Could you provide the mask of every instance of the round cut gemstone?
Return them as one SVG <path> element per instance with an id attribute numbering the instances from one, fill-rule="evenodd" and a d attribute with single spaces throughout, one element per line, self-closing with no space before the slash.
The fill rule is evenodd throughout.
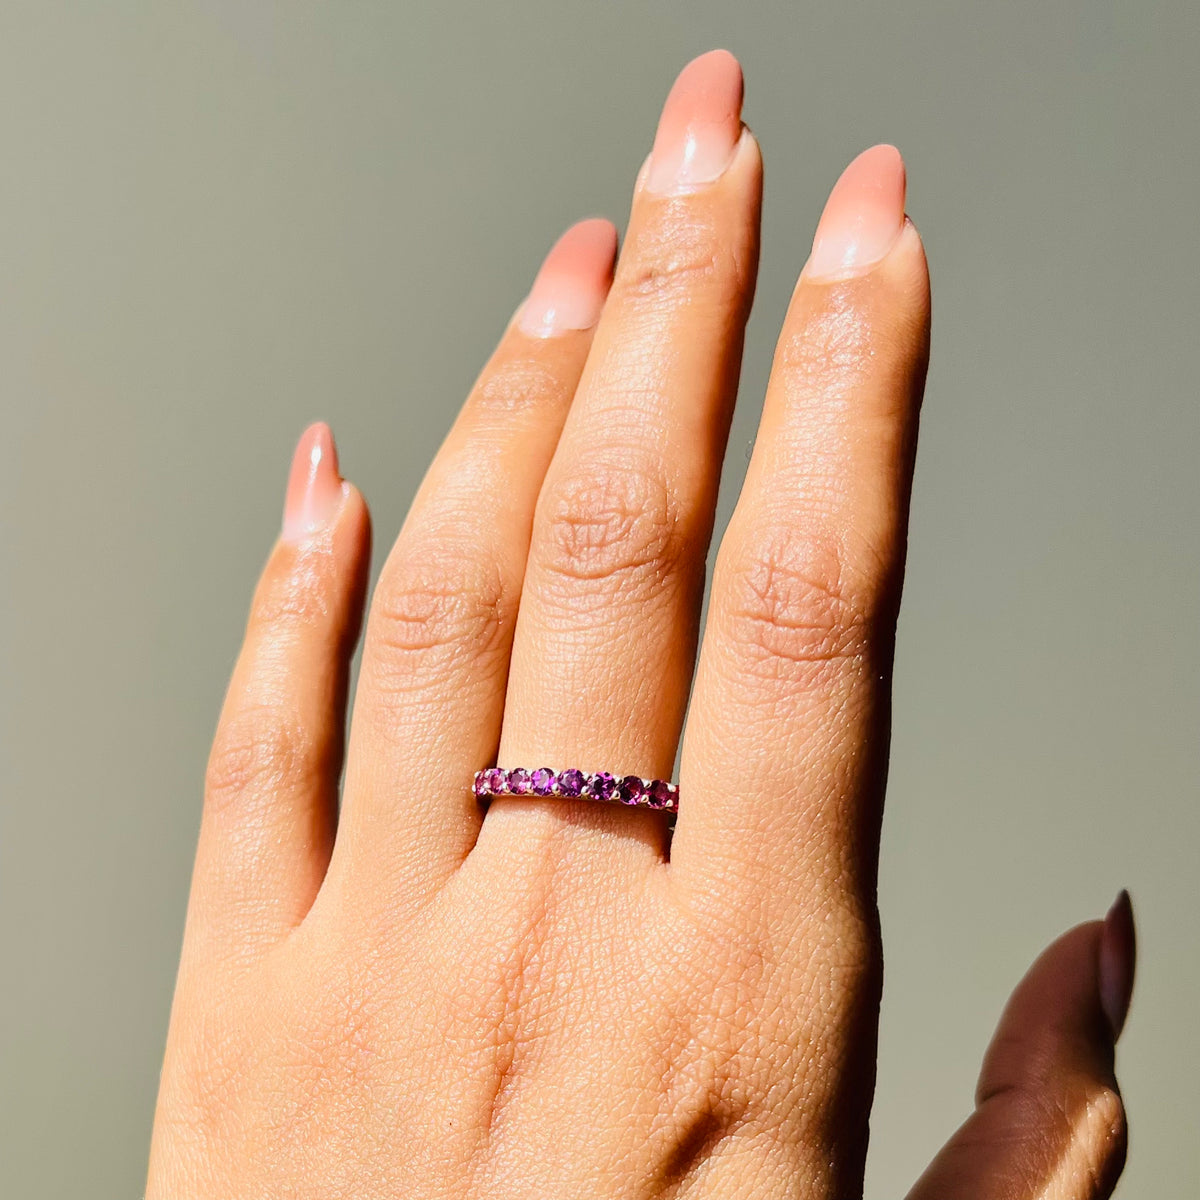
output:
<path id="1" fill-rule="evenodd" d="M 582 795 L 586 782 L 586 778 L 581 770 L 572 768 L 562 772 L 558 777 L 559 791 L 563 796 L 576 797 Z"/>
<path id="2" fill-rule="evenodd" d="M 503 792 L 506 785 L 506 772 L 498 767 L 493 767 L 485 772 L 484 777 L 485 789 L 487 793 L 495 795 Z"/>
<path id="3" fill-rule="evenodd" d="M 481 772 L 474 777 L 472 788 L 474 795 L 478 798 L 486 795 L 488 791 L 485 774 Z"/>
<path id="4" fill-rule="evenodd" d="M 672 799 L 670 785 L 664 780 L 654 780 L 645 793 L 651 807 L 660 809 L 668 807 Z"/>
<path id="5" fill-rule="evenodd" d="M 617 782 L 612 774 L 605 772 L 598 772 L 593 775 L 588 788 L 589 793 L 597 799 L 606 801 L 611 799 L 617 787 Z"/>
<path id="6" fill-rule="evenodd" d="M 534 770 L 530 778 L 532 793 L 543 797 L 554 793 L 555 778 L 554 772 L 547 767 Z"/>
<path id="7" fill-rule="evenodd" d="M 629 775 L 621 779 L 618 790 L 618 796 L 621 802 L 628 805 L 635 805 L 641 800 L 644 794 L 644 784 L 642 779 L 635 776 Z"/>
<path id="8" fill-rule="evenodd" d="M 507 773 L 507 790 L 513 794 L 520 795 L 529 793 L 531 786 L 529 772 L 523 768 L 514 768 Z"/>

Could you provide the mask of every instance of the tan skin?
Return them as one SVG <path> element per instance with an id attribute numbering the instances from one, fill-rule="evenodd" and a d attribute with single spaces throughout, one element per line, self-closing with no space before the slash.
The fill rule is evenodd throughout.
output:
<path id="1" fill-rule="evenodd" d="M 649 194 L 640 175 L 624 247 L 597 327 L 537 338 L 511 322 L 427 475 L 372 596 L 339 814 L 346 676 L 362 613 L 370 538 L 366 504 L 352 487 L 329 527 L 275 546 L 261 581 L 214 745 L 150 1159 L 148 1199 L 275 1197 L 442 1200 L 493 1197 L 841 1198 L 861 1194 L 881 980 L 875 877 L 886 759 L 890 672 L 919 404 L 928 354 L 930 295 L 922 244 L 910 221 L 878 264 L 835 282 L 801 277 L 783 324 L 752 463 L 716 563 L 707 629 L 697 637 L 706 550 L 758 256 L 761 157 L 748 130 L 721 178 L 679 197 Z M 1100 1001 L 1101 921 L 1076 927 L 1041 956 L 1011 1001 L 982 1071 L 977 1109 L 910 1194 L 917 1200 L 1107 1197 L 1124 1161 L 1124 1114 L 1112 1071 L 1114 1032 Z M 497 798 L 485 811 L 469 790 L 474 771 L 493 762 L 670 774 L 682 735 L 680 816 L 672 835 L 663 814 L 579 801 Z"/>

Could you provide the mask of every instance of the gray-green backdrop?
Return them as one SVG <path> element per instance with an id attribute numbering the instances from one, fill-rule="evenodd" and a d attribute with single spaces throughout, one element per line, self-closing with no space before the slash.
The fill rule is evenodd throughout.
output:
<path id="1" fill-rule="evenodd" d="M 5 3 L 0 4 L 0 505 L 3 524 L 0 861 L 0 1191 L 14 1199 L 139 1196 L 210 735 L 256 573 L 275 532 L 292 441 L 312 417 L 333 421 L 346 470 L 373 503 L 379 560 L 461 398 L 553 237 L 579 215 L 626 217 L 629 189 L 673 74 L 694 52 L 726 44 L 747 68 L 746 114 L 767 156 L 764 258 L 722 499 L 722 526 L 746 462 L 774 337 L 827 189 L 849 157 L 876 140 L 897 142 L 910 165 L 909 210 L 927 241 L 934 282 L 934 333 L 897 668 L 894 752 L 880 884 L 888 961 L 869 1197 L 900 1195 L 969 1108 L 977 1063 L 1008 990 L 1045 942 L 1131 887 L 1142 937 L 1138 986 L 1118 1062 L 1133 1126 L 1125 1195 L 1183 1196 L 1198 1183 L 1198 908 L 1198 422 L 1200 10 L 1186 3 L 751 2 L 514 1 Z"/>

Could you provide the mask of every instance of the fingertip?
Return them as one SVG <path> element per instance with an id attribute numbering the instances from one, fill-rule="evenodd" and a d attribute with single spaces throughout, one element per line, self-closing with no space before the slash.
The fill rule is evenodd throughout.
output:
<path id="1" fill-rule="evenodd" d="M 906 169 L 903 159 L 895 146 L 883 142 L 862 152 L 847 165 L 830 191 L 814 236 L 812 251 L 803 271 L 807 278 L 816 281 L 828 281 L 860 275 L 871 270 L 888 255 L 905 225 Z"/>
<path id="2" fill-rule="evenodd" d="M 283 539 L 295 544 L 331 525 L 344 498 L 336 446 L 330 426 L 325 421 L 317 421 L 307 427 L 299 439 L 292 457 L 285 499 L 282 533 Z"/>
<path id="3" fill-rule="evenodd" d="M 615 254 L 617 242 L 617 230 L 615 224 L 607 218 L 600 215 L 581 219 L 567 229 L 559 240 L 560 245 L 573 245 L 577 247 L 586 247 L 594 257 L 601 259 L 611 259 Z"/>
<path id="4" fill-rule="evenodd" d="M 351 480 L 343 479 L 340 484 L 342 498 L 340 516 L 344 517 L 357 516 L 369 523 L 370 519 L 369 507 L 364 496 L 358 487 Z"/>
<path id="5" fill-rule="evenodd" d="M 923 337 L 928 341 L 932 304 L 930 275 L 924 242 L 915 224 L 906 215 L 904 224 L 893 247 L 882 264 L 882 276 L 923 330 Z"/>
<path id="6" fill-rule="evenodd" d="M 676 76 L 664 105 L 660 120 L 659 135 L 671 136 L 670 123 L 695 120 L 710 124 L 730 123 L 739 119 L 744 97 L 744 75 L 740 62 L 732 52 L 723 48 L 715 48 L 690 59 Z"/>
<path id="7" fill-rule="evenodd" d="M 740 81 L 743 72 L 740 62 L 734 53 L 723 47 L 715 47 L 696 56 L 685 66 L 680 76 L 691 75 L 701 72 L 725 79 L 736 75 Z"/>
<path id="8" fill-rule="evenodd" d="M 291 463 L 282 530 L 262 573 L 255 596 L 312 594 L 318 607 L 324 603 L 318 597 L 347 588 L 353 596 L 362 590 L 369 562 L 372 530 L 369 507 L 358 486 L 340 475 L 338 453 L 330 426 L 322 420 L 308 425 L 299 439 Z M 362 599 L 350 602 L 361 609 Z"/>
<path id="9" fill-rule="evenodd" d="M 1097 996 L 1097 953 L 1105 935 L 1106 921 L 1093 920 L 1068 930 L 1039 955 L 1011 996 L 983 1061 L 974 1112 L 947 1144 L 909 1194 L 909 1200 L 930 1200 L 945 1196 L 1108 1196 L 1123 1168 L 1127 1135 L 1125 1110 L 1113 1071 L 1112 1041 Z"/>
<path id="10" fill-rule="evenodd" d="M 867 170 L 876 175 L 894 180 L 899 193 L 900 202 L 902 207 L 906 195 L 907 169 L 902 153 L 894 144 L 885 142 L 876 144 L 864 150 L 852 161 L 847 170 Z"/>
<path id="11" fill-rule="evenodd" d="M 1111 1070 L 1111 1045 L 1109 1031 L 1100 1010 L 1097 962 L 1103 935 L 1103 922 L 1092 920 L 1069 929 L 1042 951 L 1012 992 L 984 1061 L 977 1098 L 980 1103 L 995 1093 L 1019 1086 L 1029 1089 L 1053 1088 L 1059 1081 L 1056 1073 L 1070 1063 L 1072 1069 L 1108 1075 Z"/>
<path id="12" fill-rule="evenodd" d="M 528 296 L 521 306 L 518 323 L 522 332 L 535 337 L 550 337 L 567 331 L 589 329 L 597 322 L 612 281 L 618 238 L 616 226 L 604 217 L 593 217 L 576 222 L 561 235 L 544 259 Z"/>
<path id="13" fill-rule="evenodd" d="M 679 194 L 714 181 L 726 170 L 733 156 L 741 129 L 741 112 L 744 94 L 744 80 L 740 63 L 728 50 L 715 49 L 692 59 L 679 73 L 664 104 L 657 127 L 648 184 L 651 190 L 662 195 Z"/>
<path id="14" fill-rule="evenodd" d="M 730 169 L 731 171 L 744 170 L 748 166 L 752 166 L 761 183 L 761 177 L 763 166 L 761 145 L 751 127 L 743 122 L 741 126 L 738 142 Z"/>
<path id="15" fill-rule="evenodd" d="M 855 289 L 854 295 L 861 298 L 856 302 L 865 307 L 877 306 L 882 301 L 888 313 L 896 313 L 901 307 L 927 326 L 931 307 L 931 288 L 927 256 L 923 239 L 914 221 L 906 214 L 901 214 L 898 230 L 890 239 L 885 251 L 879 259 L 864 265 L 835 270 L 827 275 L 820 274 L 820 264 L 814 269 L 815 252 L 805 264 L 798 276 L 792 299 L 809 292 L 817 303 L 843 303 L 840 298 L 849 289 Z M 826 295 L 840 297 L 837 301 L 825 300 Z"/>

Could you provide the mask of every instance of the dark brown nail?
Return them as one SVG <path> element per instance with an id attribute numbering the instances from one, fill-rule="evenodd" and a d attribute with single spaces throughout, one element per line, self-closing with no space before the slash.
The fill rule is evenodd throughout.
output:
<path id="1" fill-rule="evenodd" d="M 1136 938 L 1132 906 L 1128 891 L 1122 890 L 1105 917 L 1100 944 L 1098 973 L 1100 1000 L 1111 1027 L 1114 1042 L 1119 1038 L 1127 1016 L 1133 988 L 1136 958 Z"/>

